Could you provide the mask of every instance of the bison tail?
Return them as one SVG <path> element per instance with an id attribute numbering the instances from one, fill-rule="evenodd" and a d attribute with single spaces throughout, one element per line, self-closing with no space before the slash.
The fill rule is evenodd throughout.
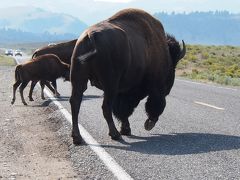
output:
<path id="1" fill-rule="evenodd" d="M 79 56 L 78 59 L 79 60 L 81 64 L 83 64 L 91 57 L 97 53 L 97 48 L 95 43 L 95 39 L 94 39 L 93 35 L 88 34 L 88 40 L 90 41 L 91 47 L 92 49 L 89 51 Z"/>
<path id="2" fill-rule="evenodd" d="M 78 59 L 82 65 L 83 64 L 86 62 L 87 58 L 88 59 L 94 55 L 95 53 L 96 55 L 97 50 L 95 49 L 82 55 L 78 57 Z"/>
<path id="3" fill-rule="evenodd" d="M 15 71 L 15 81 L 20 81 L 23 79 L 21 77 L 22 65 L 17 65 Z"/>

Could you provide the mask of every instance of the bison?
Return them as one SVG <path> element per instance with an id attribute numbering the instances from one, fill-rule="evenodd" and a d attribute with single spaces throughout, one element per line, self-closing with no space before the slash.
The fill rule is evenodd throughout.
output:
<path id="1" fill-rule="evenodd" d="M 102 107 L 104 117 L 107 122 L 109 130 L 109 134 L 113 140 L 119 140 L 122 135 L 131 135 L 131 130 L 128 118 L 133 113 L 134 109 L 144 97 L 148 97 L 145 105 L 146 113 L 148 117 L 144 125 L 146 130 L 151 130 L 164 110 L 166 103 L 165 97 L 168 95 L 173 85 L 175 77 L 175 68 L 179 60 L 183 58 L 186 52 L 186 48 L 183 41 L 183 49 L 181 49 L 179 44 L 172 36 L 166 35 L 163 26 L 159 21 L 143 10 L 135 9 L 126 9 L 119 12 L 108 19 L 92 26 L 85 30 L 79 38 L 74 49 L 71 61 L 70 76 L 72 87 L 72 91 L 70 99 L 72 118 L 72 136 L 74 144 L 82 144 L 82 139 L 78 126 L 78 116 L 83 94 L 88 80 L 95 86 L 104 91 L 104 95 Z M 120 134 L 117 130 L 113 121 L 112 112 L 121 123 Z"/>
<path id="2" fill-rule="evenodd" d="M 46 46 L 36 50 L 33 54 L 32 57 L 33 61 L 36 57 L 46 54 L 54 54 L 58 56 L 62 61 L 68 64 L 72 63 L 71 62 L 71 58 L 74 47 L 76 43 L 77 39 L 75 39 L 70 41 L 69 41 L 52 45 L 50 46 Z M 59 96 L 60 95 L 57 91 L 57 89 L 52 88 L 52 87 L 48 81 L 40 81 L 41 86 L 42 86 L 46 85 L 55 95 L 55 96 Z M 32 81 L 29 93 L 29 100 L 32 101 L 33 101 L 32 94 L 35 86 L 38 81 Z M 44 99 L 43 93 L 42 95 L 42 99 Z"/>
<path id="3" fill-rule="evenodd" d="M 53 86 L 56 92 L 56 79 L 62 77 L 66 79 L 67 80 L 69 80 L 70 66 L 70 65 L 63 62 L 59 59 L 59 57 L 53 54 L 48 54 L 37 57 L 33 61 L 29 61 L 23 64 L 17 65 L 15 71 L 15 82 L 13 86 L 13 97 L 11 103 L 12 104 L 14 104 L 16 97 L 15 98 L 16 90 L 21 83 L 20 89 L 20 93 L 22 102 L 24 105 L 28 105 L 27 104 L 23 96 L 23 91 L 29 82 L 30 81 L 37 82 L 40 80 L 49 81 L 53 83 Z M 43 97 L 43 90 L 44 86 L 43 85 L 41 93 Z"/>

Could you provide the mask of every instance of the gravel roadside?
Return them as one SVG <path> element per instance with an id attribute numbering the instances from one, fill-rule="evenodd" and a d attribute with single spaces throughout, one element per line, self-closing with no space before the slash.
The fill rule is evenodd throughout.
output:
<path id="1" fill-rule="evenodd" d="M 0 144 L 0 179 L 78 179 L 79 174 L 74 168 L 74 166 L 71 160 L 71 155 L 69 150 L 72 146 L 69 137 L 64 141 L 60 138 L 59 132 L 70 127 L 65 128 L 60 118 L 56 117 L 56 108 L 49 106 L 50 102 L 41 100 L 38 92 L 34 94 L 35 101 L 28 106 L 24 106 L 21 102 L 18 90 L 16 96 L 17 98 L 15 104 L 11 106 L 10 102 L 12 97 L 12 85 L 14 81 L 14 67 L 6 66 L 0 66 Z M 28 88 L 26 88 L 25 93 L 26 101 L 27 97 Z"/>

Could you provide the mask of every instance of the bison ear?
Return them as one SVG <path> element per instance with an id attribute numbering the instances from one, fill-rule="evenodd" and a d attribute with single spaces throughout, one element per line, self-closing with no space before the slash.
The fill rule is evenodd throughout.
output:
<path id="1" fill-rule="evenodd" d="M 77 58 L 80 62 L 82 64 L 84 64 L 86 61 L 88 59 L 93 56 L 93 55 L 97 53 L 97 50 L 95 49 L 82 55 Z"/>

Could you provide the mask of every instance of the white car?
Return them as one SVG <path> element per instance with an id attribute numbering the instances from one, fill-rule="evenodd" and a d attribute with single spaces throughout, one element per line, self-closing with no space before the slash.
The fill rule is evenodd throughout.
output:
<path id="1" fill-rule="evenodd" d="M 16 55 L 14 56 L 22 56 L 22 54 L 21 50 L 16 50 L 14 54 Z"/>
<path id="2" fill-rule="evenodd" d="M 13 56 L 13 50 L 12 49 L 8 49 L 5 51 L 5 55 L 9 56 L 9 55 Z"/>
<path id="3" fill-rule="evenodd" d="M 56 45 L 56 43 L 49 43 L 48 46 L 52 46 Z"/>

